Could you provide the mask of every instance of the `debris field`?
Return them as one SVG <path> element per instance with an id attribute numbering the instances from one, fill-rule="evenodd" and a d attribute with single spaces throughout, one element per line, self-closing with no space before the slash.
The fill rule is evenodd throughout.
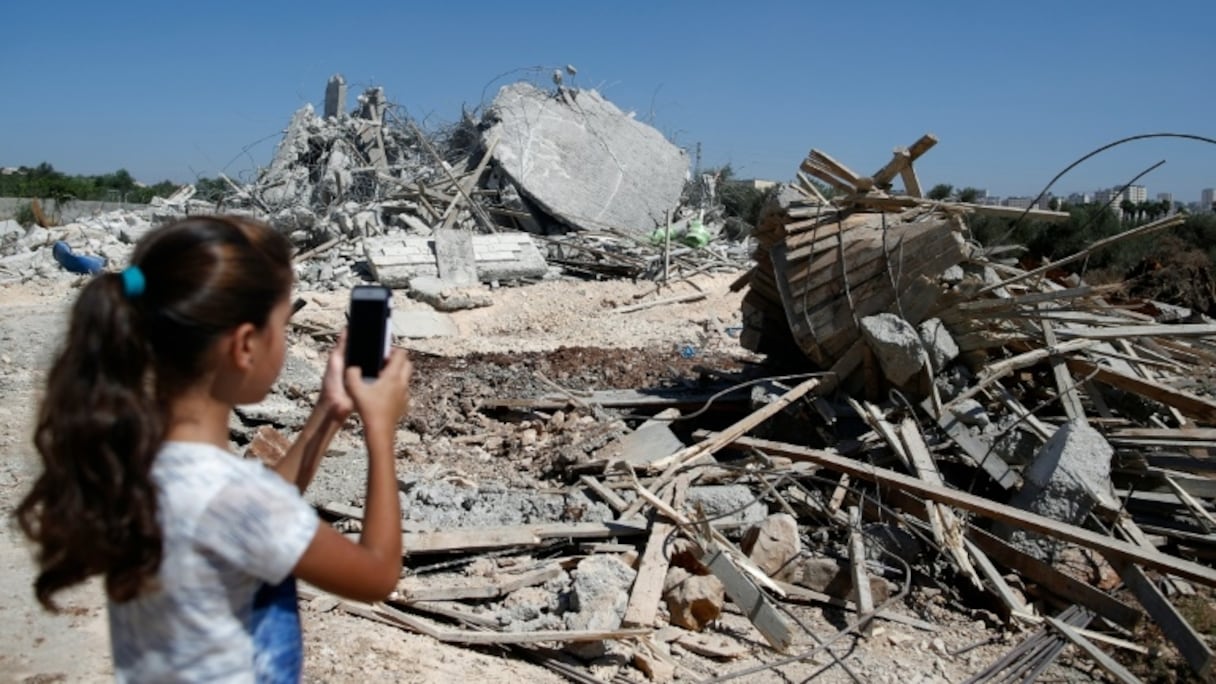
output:
<path id="1" fill-rule="evenodd" d="M 938 142 L 926 134 L 867 177 L 816 149 L 768 199 L 750 233 L 733 231 L 713 178 L 691 168 L 687 154 L 592 90 L 506 85 L 487 109 L 431 134 L 373 87 L 348 110 L 345 82 L 333 78 L 320 116 L 308 105 L 293 114 L 271 164 L 216 202 L 195 198 L 190 187 L 142 212 L 111 212 L 61 226 L 0 223 L 0 284 L 77 281 L 90 266 L 64 256 L 98 256 L 99 268 L 121 268 L 138 237 L 160 222 L 201 212 L 254 214 L 293 238 L 301 309 L 291 325 L 295 348 L 271 397 L 233 417 L 233 449 L 272 463 L 306 415 L 320 357 L 340 332 L 342 293 L 359 282 L 383 282 L 409 304 L 394 312 L 394 337 L 413 351 L 418 387 L 398 440 L 406 572 L 385 603 L 359 604 L 304 589 L 306 613 L 342 613 L 465 648 L 536 663 L 572 681 L 1033 681 L 1039 678 L 1130 682 L 1210 677 L 1216 542 L 1212 449 L 1216 447 L 1216 323 L 1194 311 L 1128 296 L 1122 284 L 1090 285 L 1066 268 L 1109 243 L 1172 228 L 1178 216 L 1148 223 L 1059 261 L 1028 266 L 1003 247 L 977 244 L 967 218 L 987 212 L 1016 220 L 1062 222 L 1068 215 L 923 199 L 914 163 Z M 608 345 L 591 338 L 559 348 L 502 348 L 447 354 L 478 310 L 497 310 L 508 293 L 562 300 L 586 283 L 631 282 L 635 293 L 584 312 L 624 331 Z M 357 445 L 328 458 L 306 496 L 338 529 L 355 535 L 361 525 L 364 469 Z M 658 341 L 630 319 L 640 313 L 679 319 L 691 304 L 728 296 L 741 302 L 729 316 L 703 316 L 696 335 Z M 538 316 L 528 326 L 559 325 Z"/>

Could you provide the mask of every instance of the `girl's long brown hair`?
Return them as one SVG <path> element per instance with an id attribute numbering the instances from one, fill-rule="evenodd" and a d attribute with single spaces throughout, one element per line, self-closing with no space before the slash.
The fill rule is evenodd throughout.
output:
<path id="1" fill-rule="evenodd" d="M 131 261 L 144 275 L 145 289 L 139 294 L 125 291 L 122 276 L 116 272 L 97 276 L 86 284 L 73 306 L 66 339 L 51 368 L 38 413 L 34 441 L 45 468 L 15 512 L 21 530 L 38 545 L 35 593 L 42 606 L 54 610 L 53 594 L 97 574 L 104 575 L 107 594 L 117 602 L 135 598 L 158 571 L 162 556 L 162 534 L 158 519 L 157 490 L 150 471 L 164 435 L 163 403 L 207 370 L 207 352 L 221 335 L 243 323 L 265 325 L 274 306 L 288 295 L 292 284 L 291 247 L 285 238 L 259 222 L 237 217 L 194 217 L 151 231 L 135 248 Z"/>

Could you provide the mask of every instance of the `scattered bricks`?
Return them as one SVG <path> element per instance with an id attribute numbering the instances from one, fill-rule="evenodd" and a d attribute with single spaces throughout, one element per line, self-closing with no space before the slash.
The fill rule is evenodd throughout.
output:
<path id="1" fill-rule="evenodd" d="M 672 624 L 694 631 L 700 631 L 720 616 L 725 600 L 725 591 L 721 582 L 713 575 L 693 575 L 678 567 L 670 567 L 664 583 L 664 595 Z"/>
<path id="2" fill-rule="evenodd" d="M 268 467 L 274 468 L 286 455 L 291 445 L 291 441 L 272 426 L 264 425 L 256 430 L 251 441 L 244 454 L 245 458 L 256 458 Z"/>
<path id="3" fill-rule="evenodd" d="M 749 529 L 742 541 L 741 548 L 758 567 L 772 578 L 786 580 L 794 569 L 794 561 L 801 555 L 801 542 L 797 521 L 788 513 L 779 513 L 770 516 L 758 525 Z"/>

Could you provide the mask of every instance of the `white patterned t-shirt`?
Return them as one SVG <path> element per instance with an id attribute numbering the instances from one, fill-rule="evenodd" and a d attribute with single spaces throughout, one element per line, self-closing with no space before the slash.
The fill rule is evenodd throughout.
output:
<path id="1" fill-rule="evenodd" d="M 155 586 L 131 601 L 108 604 L 115 674 L 119 682 L 254 682 L 254 654 L 250 620 L 254 594 L 263 583 L 278 584 L 290 574 L 316 533 L 319 522 L 315 511 L 302 499 L 296 488 L 257 461 L 246 461 L 212 445 L 169 441 L 158 451 L 151 474 L 158 488 L 159 517 L 163 536 L 163 557 Z"/>

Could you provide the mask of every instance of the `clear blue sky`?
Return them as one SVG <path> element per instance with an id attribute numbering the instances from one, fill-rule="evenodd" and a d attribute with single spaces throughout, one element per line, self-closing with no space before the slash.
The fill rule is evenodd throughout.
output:
<path id="1" fill-rule="evenodd" d="M 319 106 L 329 76 L 344 73 L 354 95 L 366 85 L 381 85 L 392 100 L 429 125 L 456 120 L 462 108 L 489 102 L 500 85 L 521 77 L 545 84 L 553 67 L 577 66 L 576 86 L 596 88 L 623 109 L 634 111 L 682 147 L 702 143 L 705 166 L 731 162 L 739 176 L 789 179 L 811 146 L 822 149 L 863 174 L 887 162 L 892 148 L 932 131 L 942 142 L 917 164 L 922 184 L 973 185 L 1002 196 L 1033 194 L 1068 162 L 1109 141 L 1137 133 L 1168 131 L 1216 137 L 1216 4 L 1213 0 L 1009 2 L 584 2 L 270 2 L 82 2 L 5 3 L 0 44 L 0 167 L 48 162 L 68 173 L 102 173 L 125 167 L 142 181 L 187 180 L 221 171 L 245 176 L 268 160 L 293 111 L 308 101 Z M 1064 193 L 1122 184 L 1161 158 L 1168 163 L 1142 181 L 1151 193 L 1171 190 L 1180 201 L 1197 201 L 1201 187 L 1216 187 L 1216 145 L 1152 140 L 1125 146 L 1081 166 L 1055 188 Z"/>

